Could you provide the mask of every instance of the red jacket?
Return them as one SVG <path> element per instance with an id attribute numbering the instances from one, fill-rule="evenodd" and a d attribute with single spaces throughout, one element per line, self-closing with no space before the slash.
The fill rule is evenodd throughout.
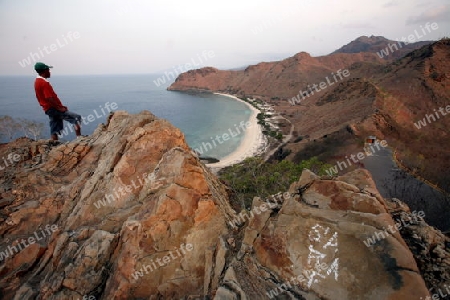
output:
<path id="1" fill-rule="evenodd" d="M 42 107 L 45 113 L 48 109 L 53 108 L 59 111 L 63 112 L 67 111 L 67 107 L 62 105 L 62 104 L 56 93 L 54 91 L 50 83 L 42 77 L 36 78 L 34 86 L 35 88 L 36 97 L 39 103 Z M 53 101 L 50 102 L 46 100 L 48 98 L 53 98 Z"/>

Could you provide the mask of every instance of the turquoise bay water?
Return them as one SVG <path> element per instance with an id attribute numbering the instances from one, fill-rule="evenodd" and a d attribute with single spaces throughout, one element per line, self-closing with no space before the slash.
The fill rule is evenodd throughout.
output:
<path id="1" fill-rule="evenodd" d="M 190 148 L 201 148 L 203 143 L 209 142 L 217 135 L 223 135 L 242 121 L 247 122 L 252 112 L 245 104 L 224 96 L 209 94 L 190 94 L 170 91 L 166 91 L 167 85 L 158 87 L 152 82 L 162 75 L 160 74 L 136 75 L 101 75 L 79 76 L 59 76 L 56 72 L 52 72 L 51 84 L 61 100 L 69 109 L 85 117 L 86 124 L 82 124 L 82 134 L 91 134 L 100 123 L 104 123 L 108 112 L 105 106 L 107 102 L 111 103 L 116 102 L 118 110 L 125 110 L 131 113 L 137 113 L 143 110 L 147 110 L 159 117 L 167 120 L 183 131 Z M 35 76 L 0 76 L 0 103 L 1 107 L 0 114 L 44 123 L 43 138 L 49 138 L 48 118 L 36 100 L 33 87 Z M 239 146 L 243 133 L 213 147 L 202 155 L 212 157 L 223 158 L 235 150 Z M 62 139 L 71 140 L 75 138 L 74 133 L 70 133 Z"/>

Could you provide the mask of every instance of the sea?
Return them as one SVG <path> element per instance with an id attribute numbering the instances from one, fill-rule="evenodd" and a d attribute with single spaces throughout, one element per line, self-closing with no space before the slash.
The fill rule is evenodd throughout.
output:
<path id="1" fill-rule="evenodd" d="M 180 129 L 184 134 L 188 145 L 193 149 L 199 149 L 202 156 L 220 159 L 235 151 L 240 144 L 244 134 L 237 134 L 228 140 L 221 143 L 212 143 L 213 139 L 226 133 L 240 123 L 248 121 L 252 113 L 249 107 L 241 102 L 225 96 L 206 93 L 190 93 L 171 91 L 166 91 L 171 82 L 162 83 L 158 78 L 163 78 L 164 74 L 110 75 L 58 75 L 53 73 L 49 80 L 62 103 L 72 111 L 83 116 L 82 135 L 92 134 L 99 124 L 105 123 L 108 113 L 108 106 L 131 113 L 138 113 L 145 110 L 149 111 L 158 117 L 167 120 Z M 25 119 L 43 123 L 44 127 L 41 138 L 50 138 L 48 117 L 37 102 L 34 91 L 34 75 L 29 76 L 0 76 L 0 116 L 10 116 L 17 120 Z M 73 130 L 66 130 L 61 139 L 69 141 L 76 138 Z M 24 135 L 18 131 L 14 138 Z M 1 142 L 8 142 L 7 138 L 3 136 Z M 67 129 L 69 124 L 65 122 Z"/>

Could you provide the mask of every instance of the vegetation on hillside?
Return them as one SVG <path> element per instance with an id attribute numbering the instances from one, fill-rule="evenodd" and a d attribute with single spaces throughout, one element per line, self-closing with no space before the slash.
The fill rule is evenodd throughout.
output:
<path id="1" fill-rule="evenodd" d="M 41 135 L 45 124 L 37 122 L 24 119 L 15 119 L 9 116 L 0 116 L 0 138 L 6 138 L 12 140 L 16 136 L 22 134 L 28 138 L 32 138 L 36 141 Z"/>
<path id="2" fill-rule="evenodd" d="M 262 131 L 264 135 L 272 137 L 280 141 L 283 139 L 283 135 L 281 131 L 273 130 L 270 125 L 266 122 L 266 119 L 270 117 L 263 113 L 265 112 L 262 112 L 257 114 L 258 124 L 259 124 L 263 127 L 263 131 Z M 244 97 L 240 99 L 248 103 L 259 110 L 261 110 L 258 104 L 261 105 L 264 103 L 260 100 L 250 101 L 248 98 Z"/>
<path id="3" fill-rule="evenodd" d="M 249 158 L 239 164 L 234 165 L 224 169 L 218 174 L 225 183 L 232 190 L 231 199 L 233 207 L 239 211 L 243 208 L 250 208 L 254 197 L 258 197 L 265 198 L 279 192 L 286 192 L 291 184 L 299 179 L 303 169 L 307 168 L 317 174 L 322 175 L 326 175 L 325 171 L 331 166 L 320 161 L 315 157 L 310 158 L 299 163 L 295 163 L 291 161 L 284 160 L 280 162 L 264 163 L 261 158 Z"/>
<path id="4" fill-rule="evenodd" d="M 330 163 L 335 164 L 337 159 L 338 159 L 344 156 L 338 154 L 343 150 L 340 149 L 347 149 L 352 145 L 357 144 L 362 150 L 363 146 L 363 140 L 354 136 L 351 132 L 350 126 L 339 130 L 326 135 L 319 139 L 311 141 L 298 151 L 295 151 L 292 160 L 299 163 L 300 162 L 308 159 L 315 156 L 321 161 Z"/>

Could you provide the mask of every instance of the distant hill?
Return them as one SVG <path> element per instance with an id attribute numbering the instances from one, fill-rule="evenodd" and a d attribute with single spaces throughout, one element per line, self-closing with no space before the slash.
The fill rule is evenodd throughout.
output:
<path id="1" fill-rule="evenodd" d="M 380 58 L 388 60 L 392 60 L 400 58 L 412 51 L 420 48 L 426 45 L 433 43 L 433 41 L 424 41 L 412 43 L 407 43 L 390 40 L 382 36 L 373 36 L 362 36 L 333 52 L 330 54 L 343 53 L 357 53 L 364 52 L 379 53 Z"/>
<path id="2" fill-rule="evenodd" d="M 346 135 L 338 139 L 338 143 L 327 144 L 325 148 L 315 147 L 317 151 L 309 153 L 329 162 L 360 148 L 357 141 L 368 135 L 389 139 L 389 145 L 398 149 L 398 156 L 411 171 L 437 183 L 443 188 L 450 191 L 450 140 L 447 132 L 450 127 L 450 117 L 439 114 L 440 118 L 433 122 L 432 114 L 441 108 L 445 109 L 450 103 L 450 39 L 444 39 L 434 43 L 423 42 L 403 46 L 397 50 L 390 52 L 387 59 L 383 59 L 375 52 L 381 50 L 392 41 L 381 37 L 360 37 L 334 53 L 319 57 L 311 57 L 308 53 L 302 52 L 278 62 L 263 62 L 256 65 L 252 65 L 241 71 L 224 71 L 209 67 L 182 73 L 168 89 L 183 91 L 206 91 L 228 93 L 244 97 L 261 99 L 274 106 L 275 110 L 288 119 L 294 127 L 293 138 L 283 149 L 290 151 L 289 159 L 296 161 L 300 152 L 309 144 L 314 144 L 336 132 L 351 132 L 350 136 Z M 348 70 L 349 76 L 335 80 L 338 70 Z M 408 52 L 408 47 L 417 47 L 425 43 L 421 48 Z M 310 92 L 321 84 L 325 85 L 318 91 Z M 302 98 L 299 91 L 308 91 L 307 95 Z M 287 136 L 291 128 L 282 128 Z M 370 51 L 354 53 L 361 50 Z M 352 142 L 345 142 L 346 138 Z"/>
<path id="3" fill-rule="evenodd" d="M 251 65 L 243 70 L 234 71 L 228 70 L 219 70 L 215 68 L 209 67 L 193 70 L 180 74 L 173 84 L 167 89 L 171 90 L 188 91 L 194 90 L 205 91 L 215 91 L 233 94 L 248 95 L 252 95 L 272 99 L 287 99 L 297 94 L 300 89 L 306 89 L 308 84 L 319 83 L 336 71 L 340 69 L 342 70 L 357 62 L 369 62 L 377 64 L 382 64 L 386 62 L 373 53 L 361 53 L 353 54 L 341 53 L 318 57 L 313 57 L 309 54 L 305 52 L 302 52 L 281 61 L 269 62 L 262 62 L 256 65 Z"/>

